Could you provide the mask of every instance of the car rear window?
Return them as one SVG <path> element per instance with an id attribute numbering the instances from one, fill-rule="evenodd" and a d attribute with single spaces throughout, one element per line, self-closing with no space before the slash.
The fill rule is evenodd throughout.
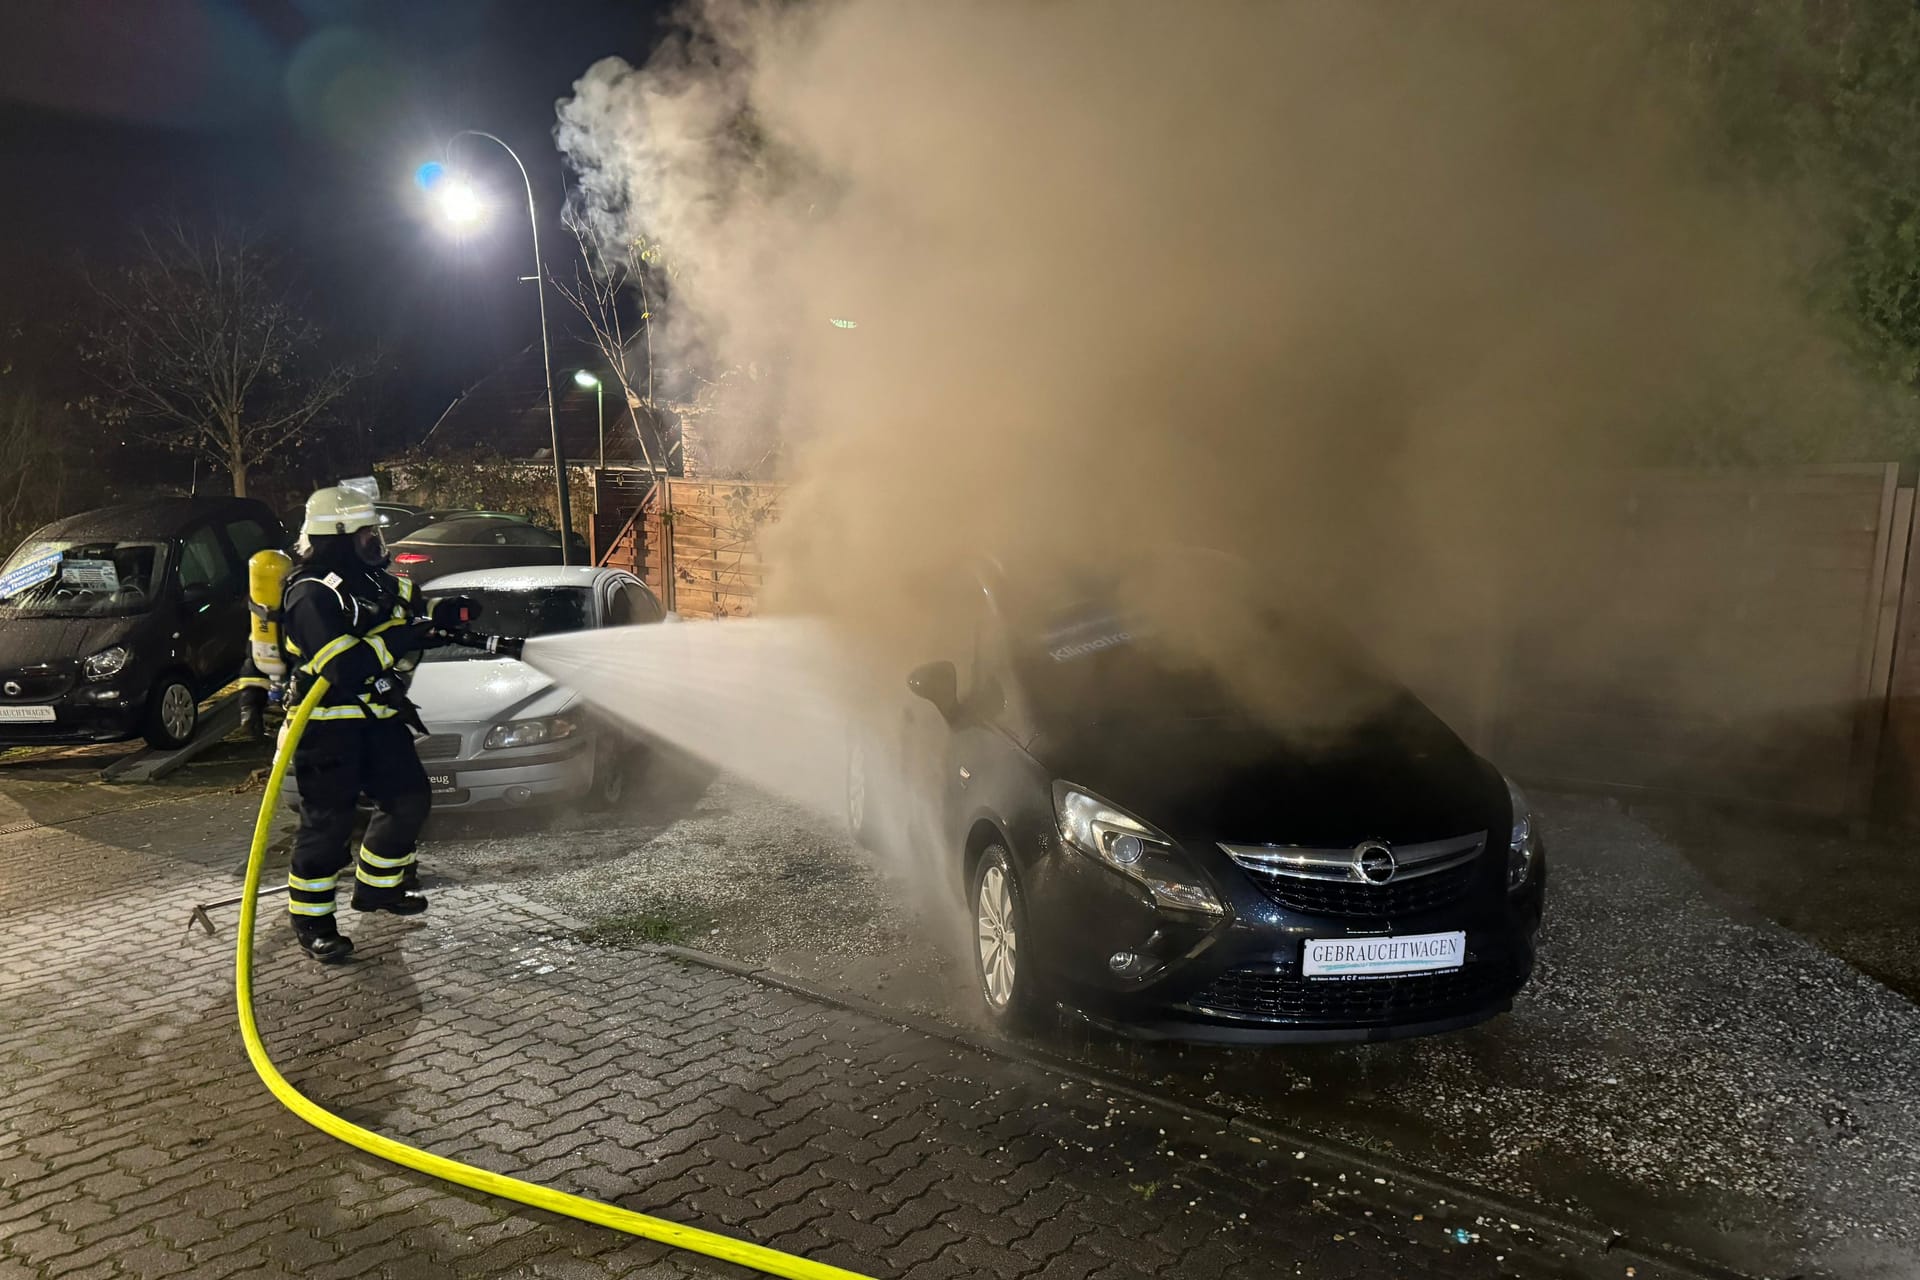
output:
<path id="1" fill-rule="evenodd" d="M 510 545 L 506 539 L 502 522 L 489 518 L 458 518 L 439 521 L 416 530 L 407 536 L 406 541 L 437 544 Z"/>

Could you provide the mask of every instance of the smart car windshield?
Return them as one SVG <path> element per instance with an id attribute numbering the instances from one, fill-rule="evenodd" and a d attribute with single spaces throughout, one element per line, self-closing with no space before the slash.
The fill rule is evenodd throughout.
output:
<path id="1" fill-rule="evenodd" d="M 479 602 L 481 609 L 475 629 L 485 633 L 525 639 L 536 636 L 586 630 L 593 625 L 592 595 L 588 589 L 576 587 L 519 589 L 484 589 L 475 591 L 428 593 L 429 600 L 439 595 L 463 594 Z M 498 656 L 462 646 L 444 646 L 427 650 L 423 662 L 465 661 Z"/>
<path id="2" fill-rule="evenodd" d="M 168 549 L 164 543 L 148 541 L 88 540 L 52 540 L 24 543 L 0 569 L 0 611 L 11 617 L 57 617 L 80 618 L 128 616 L 145 612 L 154 604 L 167 577 Z"/>

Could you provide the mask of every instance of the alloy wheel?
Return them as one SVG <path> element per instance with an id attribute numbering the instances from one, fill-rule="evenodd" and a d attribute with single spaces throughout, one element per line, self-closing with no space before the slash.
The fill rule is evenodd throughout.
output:
<path id="1" fill-rule="evenodd" d="M 857 742 L 849 747 L 847 774 L 846 810 L 849 827 L 857 835 L 864 830 L 867 799 L 867 784 L 864 765 L 864 750 Z"/>
<path id="2" fill-rule="evenodd" d="M 1013 916 L 1013 901 L 1004 867 L 989 866 L 982 876 L 977 907 L 977 942 L 980 971 L 985 997 L 993 1009 L 1005 1009 L 1012 1000 L 1017 974 L 1017 936 Z"/>
<path id="3" fill-rule="evenodd" d="M 175 683 L 167 686 L 163 693 L 160 708 L 160 719 L 163 727 L 173 738 L 183 741 L 190 737 L 197 717 L 197 706 L 190 689 L 183 684 Z"/>

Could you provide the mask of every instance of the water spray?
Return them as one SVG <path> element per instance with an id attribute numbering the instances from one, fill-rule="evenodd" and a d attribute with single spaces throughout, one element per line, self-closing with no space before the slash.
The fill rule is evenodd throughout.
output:
<path id="1" fill-rule="evenodd" d="M 456 1161 L 379 1134 L 348 1121 L 307 1098 L 278 1071 L 261 1040 L 253 1008 L 252 961 L 259 884 L 274 813 L 293 753 L 312 713 L 330 686 L 321 676 L 293 713 L 274 759 L 260 807 L 246 869 L 236 959 L 236 998 L 241 1031 L 250 1061 L 269 1091 L 296 1115 L 324 1133 L 388 1161 L 458 1185 L 730 1262 L 765 1274 L 799 1280 L 870 1280 L 862 1274 L 777 1251 L 754 1243 L 671 1222 Z"/>

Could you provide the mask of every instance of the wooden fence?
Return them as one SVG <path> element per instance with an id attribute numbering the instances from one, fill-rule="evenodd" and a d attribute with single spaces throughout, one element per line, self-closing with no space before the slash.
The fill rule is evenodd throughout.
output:
<path id="1" fill-rule="evenodd" d="M 1538 611 L 1554 621 L 1510 638 L 1495 689 L 1498 705 L 1489 753 L 1512 771 L 1545 783 L 1705 797 L 1828 816 L 1864 817 L 1873 804 L 1902 606 L 1917 613 L 1906 571 L 1913 518 L 1913 490 L 1900 485 L 1896 464 L 1783 471 L 1632 474 L 1596 485 L 1583 520 L 1592 536 L 1555 585 L 1559 606 Z"/>
<path id="2" fill-rule="evenodd" d="M 758 544 L 759 532 L 777 516 L 781 486 L 757 482 L 673 478 L 656 485 L 641 510 L 619 531 L 600 562 L 633 571 L 659 595 L 666 607 L 691 620 L 750 615 L 765 580 Z"/>

